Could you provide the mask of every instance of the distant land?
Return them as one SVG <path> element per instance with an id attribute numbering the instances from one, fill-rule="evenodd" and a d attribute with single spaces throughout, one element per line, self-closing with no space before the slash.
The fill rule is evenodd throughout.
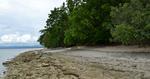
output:
<path id="1" fill-rule="evenodd" d="M 38 43 L 0 43 L 0 49 L 7 49 L 8 48 L 10 49 L 13 48 L 11 49 L 16 48 L 42 48 L 44 46 L 42 46 Z"/>

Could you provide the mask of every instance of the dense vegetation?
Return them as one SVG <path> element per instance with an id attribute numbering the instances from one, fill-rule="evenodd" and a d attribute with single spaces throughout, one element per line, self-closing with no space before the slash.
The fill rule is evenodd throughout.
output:
<path id="1" fill-rule="evenodd" d="M 150 0 L 67 0 L 66 3 L 67 4 L 63 3 L 61 7 L 55 8 L 53 11 L 52 9 L 46 22 L 47 24 L 44 29 L 41 30 L 41 35 L 38 41 L 43 45 L 48 48 L 53 47 L 62 47 L 66 46 L 83 45 L 94 45 L 109 44 L 113 42 L 117 43 L 128 44 L 148 44 L 150 39 Z"/>

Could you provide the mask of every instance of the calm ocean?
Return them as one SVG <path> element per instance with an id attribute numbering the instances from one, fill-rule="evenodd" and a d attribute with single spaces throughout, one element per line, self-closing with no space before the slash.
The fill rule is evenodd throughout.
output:
<path id="1" fill-rule="evenodd" d="M 11 49 L 0 49 L 0 77 L 2 75 L 5 70 L 5 67 L 1 64 L 4 62 L 10 60 L 19 54 L 23 52 L 31 50 L 35 50 L 37 48 L 23 48 L 21 49 L 15 48 Z"/>

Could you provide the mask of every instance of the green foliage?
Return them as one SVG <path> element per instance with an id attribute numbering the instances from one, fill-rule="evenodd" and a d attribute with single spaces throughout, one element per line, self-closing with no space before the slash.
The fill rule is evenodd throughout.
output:
<path id="1" fill-rule="evenodd" d="M 52 47 L 75 46 L 73 45 L 95 45 L 106 44 L 110 43 L 110 39 L 112 39 L 113 38 L 115 42 L 120 42 L 124 44 L 135 44 L 140 43 L 138 44 L 147 43 L 150 39 L 150 1 L 144 0 L 66 0 L 66 4 L 64 4 L 60 7 L 56 8 L 55 9 L 51 11 L 46 22 L 46 25 L 42 31 L 41 29 L 41 35 L 38 41 L 44 46 L 49 48 Z"/>
<path id="2" fill-rule="evenodd" d="M 150 24 L 149 24 L 145 26 L 144 29 L 145 34 L 144 34 L 147 39 L 150 40 Z"/>
<path id="3" fill-rule="evenodd" d="M 64 4 L 63 5 L 63 6 L 59 8 L 56 8 L 50 12 L 52 13 L 48 15 L 50 16 L 49 17 L 46 22 L 48 24 L 46 25 L 44 30 L 41 30 L 42 35 L 40 37 L 38 41 L 41 43 L 39 44 L 41 44 L 48 48 L 53 47 L 65 46 L 64 45 L 63 41 L 64 39 L 64 32 L 67 27 L 68 27 L 67 23 L 68 19 L 66 11 L 66 8 Z"/>
<path id="4" fill-rule="evenodd" d="M 127 45 L 134 42 L 135 40 L 135 36 L 133 36 L 137 33 L 135 33 L 135 29 L 132 27 L 128 25 L 122 24 L 118 25 L 117 24 L 115 28 L 112 32 L 112 36 L 115 37 L 115 41 L 119 42 L 123 42 L 122 43 Z"/>
<path id="5" fill-rule="evenodd" d="M 97 45 L 102 44 L 109 43 L 109 39 L 111 38 L 110 30 L 112 27 L 111 18 L 110 16 L 111 6 L 117 6 L 119 4 L 124 2 L 124 0 L 120 1 L 115 0 L 111 1 L 113 0 L 84 0 L 84 2 L 81 2 L 82 5 L 78 5 L 77 8 L 76 6 L 70 15 L 69 18 L 69 27 L 66 31 L 65 34 L 65 38 L 64 43 L 68 45 Z"/>
<path id="6" fill-rule="evenodd" d="M 118 7 L 112 7 L 112 13 L 111 11 L 112 21 L 115 26 L 115 29 L 117 30 L 113 31 L 115 33 L 112 33 L 114 38 L 115 39 L 116 39 L 126 44 L 126 43 L 130 44 L 134 43 L 138 44 L 142 44 L 147 43 L 150 37 L 149 35 L 150 35 L 149 25 L 150 23 L 150 1 L 148 0 L 132 0 L 128 3 L 124 3 L 126 4 L 121 5 Z M 135 30 L 134 33 L 134 38 L 136 39 L 131 39 L 131 37 L 121 35 L 120 37 L 120 34 L 124 34 L 121 31 L 124 29 L 129 30 L 130 29 L 126 29 L 128 28 L 132 29 L 131 28 Z M 123 31 L 124 33 L 125 35 L 131 32 L 132 31 L 126 31 L 125 33 L 125 30 Z M 118 33 L 117 34 L 117 35 L 114 34 Z M 126 40 L 123 39 L 127 38 L 126 39 Z"/>
<path id="7" fill-rule="evenodd" d="M 70 16 L 69 17 L 69 28 L 66 30 L 65 35 L 65 41 L 64 39 L 65 44 L 70 45 L 76 45 L 85 44 L 86 41 L 87 43 L 87 40 L 90 34 L 89 34 L 92 30 L 93 32 L 89 19 L 87 19 L 88 15 L 87 11 L 81 7 L 77 8 L 79 9 L 74 10 Z"/>

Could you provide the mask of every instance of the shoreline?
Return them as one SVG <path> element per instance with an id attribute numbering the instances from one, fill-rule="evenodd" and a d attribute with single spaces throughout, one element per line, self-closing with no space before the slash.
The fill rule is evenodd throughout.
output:
<path id="1" fill-rule="evenodd" d="M 22 53 L 10 61 L 5 62 L 4 64 L 7 68 L 7 71 L 5 75 L 4 79 L 13 79 L 11 78 L 20 79 L 24 79 L 22 78 L 29 79 L 56 79 L 54 78 L 63 79 L 93 79 L 91 78 L 98 79 L 100 78 L 105 79 L 109 78 L 114 79 L 149 79 L 150 77 L 148 74 L 150 74 L 150 67 L 149 69 L 150 62 L 150 58 L 140 57 L 143 52 L 143 56 L 145 56 L 150 55 L 150 51 L 149 47 L 147 48 L 127 47 L 122 46 L 118 47 L 119 46 L 115 47 L 114 46 L 110 47 L 92 47 L 78 46 L 80 47 L 62 48 L 54 50 L 50 49 L 43 49 L 31 51 L 28 51 L 24 53 Z M 130 55 L 132 56 L 133 55 L 128 53 L 137 53 L 137 58 L 132 57 L 130 58 L 126 57 L 126 55 Z M 128 54 L 123 54 L 123 53 L 127 53 Z"/>
<path id="2" fill-rule="evenodd" d="M 0 48 L 0 51 L 1 51 L 1 56 L 0 56 L 0 77 L 2 77 L 4 74 L 3 73 L 6 71 L 5 67 L 1 64 L 4 63 L 5 61 L 10 61 L 12 58 L 14 58 L 21 53 L 25 52 L 25 51 L 29 51 L 29 50 L 40 50 L 41 48 L 22 48 L 20 49 L 20 48 L 4 48 L 4 49 L 2 49 Z M 1 79 L 1 78 L 0 79 Z"/>

